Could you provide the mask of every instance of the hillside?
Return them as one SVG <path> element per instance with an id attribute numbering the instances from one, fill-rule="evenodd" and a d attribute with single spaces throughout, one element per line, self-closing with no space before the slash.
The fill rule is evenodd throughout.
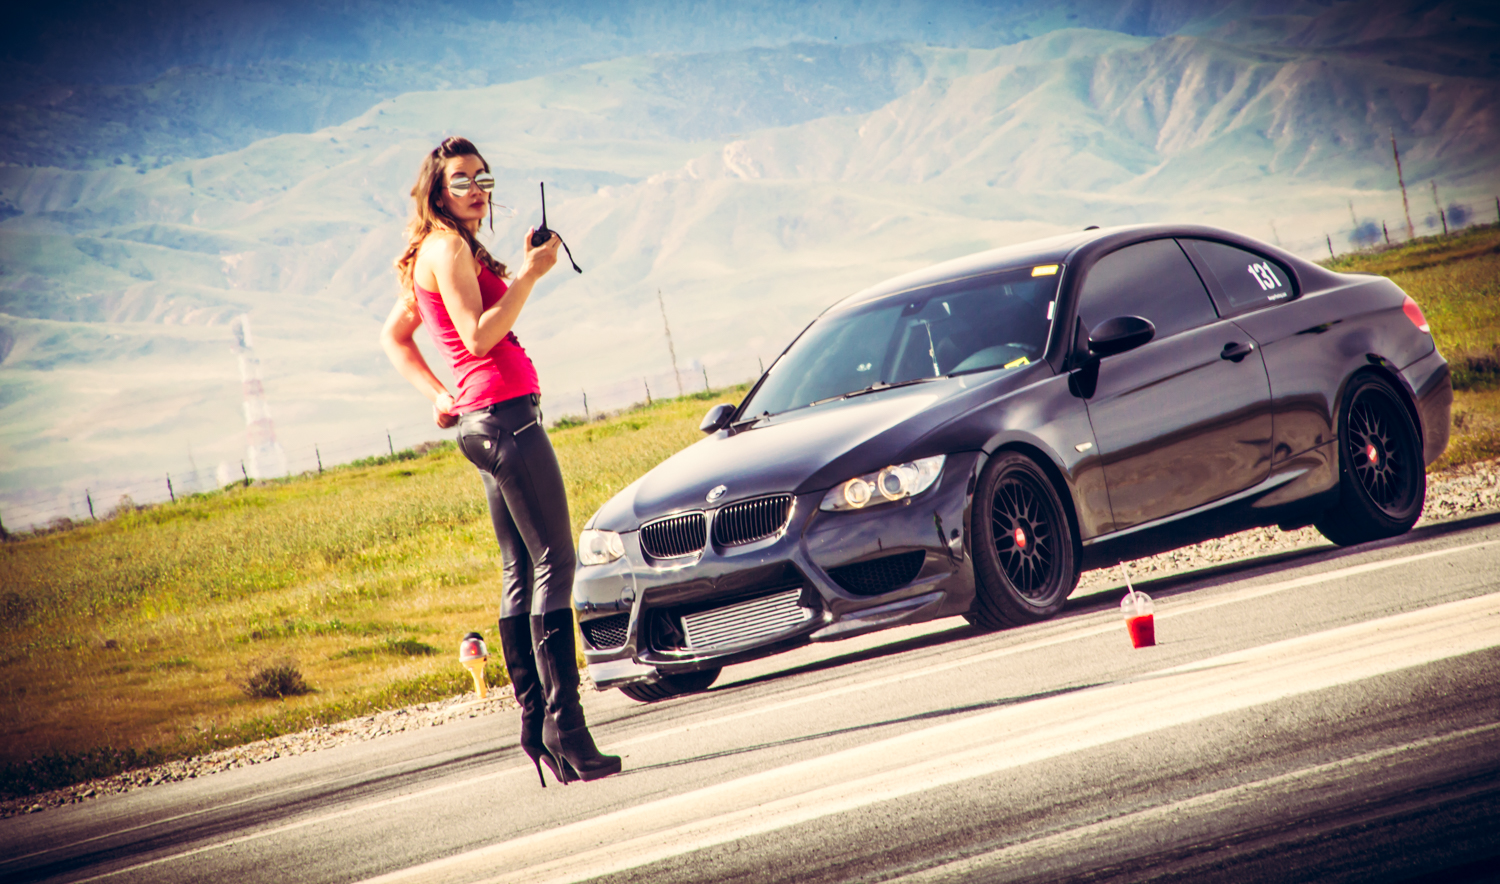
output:
<path id="1" fill-rule="evenodd" d="M 1443 208 L 1479 216 L 1500 188 L 1493 39 L 1495 19 L 1476 4 L 1390 4 L 1372 17 L 1336 2 L 1281 5 L 1278 15 L 1248 15 L 1235 3 L 1185 14 L 1173 3 L 1136 4 L 1106 19 L 1080 5 L 1018 4 L 1014 19 L 1039 33 L 994 46 L 827 42 L 617 57 L 512 81 L 395 95 L 336 125 L 251 140 L 236 150 L 163 163 L 0 167 L 0 392 L 0 494 L 53 485 L 80 489 L 98 475 L 179 471 L 186 457 L 237 464 L 243 448 L 240 383 L 225 324 L 239 312 L 253 315 L 266 392 L 283 445 L 310 455 L 320 440 L 422 420 L 426 410 L 378 354 L 374 334 L 395 293 L 388 263 L 397 250 L 415 160 L 447 132 L 462 132 L 480 143 L 497 172 L 499 200 L 521 211 L 495 223 L 496 253 L 514 261 L 522 232 L 538 220 L 535 181 L 548 181 L 550 222 L 566 236 L 585 274 L 559 270 L 541 284 L 517 332 L 540 367 L 551 414 L 618 406 L 641 399 L 643 385 L 672 392 L 658 290 L 682 367 L 720 383 L 749 378 L 827 303 L 880 279 L 941 259 L 1076 227 L 1174 219 L 1221 224 L 1311 255 L 1347 249 L 1356 224 L 1381 221 L 1405 236 L 1388 153 L 1391 129 L 1400 141 L 1416 224 L 1439 223 L 1429 186 L 1437 183 Z M 878 5 L 849 27 L 873 35 Z M 785 27 L 816 31 L 813 13 Z"/>

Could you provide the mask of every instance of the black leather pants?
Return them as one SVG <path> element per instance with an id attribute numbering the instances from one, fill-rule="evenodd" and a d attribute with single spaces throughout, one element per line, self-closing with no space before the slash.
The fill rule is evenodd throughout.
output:
<path id="1" fill-rule="evenodd" d="M 503 556 L 501 618 L 523 615 L 539 617 L 551 611 L 571 610 L 571 597 L 576 558 L 564 486 L 556 455 L 541 424 L 535 396 L 526 396 L 504 401 L 487 409 L 462 415 L 458 425 L 458 445 L 464 454 L 480 471 L 498 544 Z"/>

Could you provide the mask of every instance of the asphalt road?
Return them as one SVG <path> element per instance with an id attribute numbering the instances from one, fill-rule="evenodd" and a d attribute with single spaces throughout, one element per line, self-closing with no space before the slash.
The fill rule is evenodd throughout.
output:
<path id="1" fill-rule="evenodd" d="M 1395 541 L 1342 550 L 1324 546 L 1139 585 L 1156 599 L 1157 647 L 1131 649 L 1117 607 L 1119 591 L 1076 597 L 1062 616 L 1045 624 L 986 635 L 955 619 L 812 648 L 729 669 L 708 693 L 645 707 L 612 692 L 585 697 L 600 746 L 625 755 L 625 773 L 601 782 L 542 788 L 517 746 L 512 716 L 486 716 L 0 821 L 0 879 L 7 881 L 519 881 L 1086 881 L 1483 881 L 1500 879 L 1500 515 L 1423 528 Z"/>

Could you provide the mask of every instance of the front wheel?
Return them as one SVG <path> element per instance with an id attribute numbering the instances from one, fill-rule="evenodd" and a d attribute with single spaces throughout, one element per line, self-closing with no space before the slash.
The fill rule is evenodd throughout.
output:
<path id="1" fill-rule="evenodd" d="M 1346 390 L 1339 428 L 1340 502 L 1321 516 L 1314 526 L 1328 539 L 1343 546 L 1399 535 L 1409 530 L 1419 517 L 1425 500 L 1425 470 L 1418 432 L 1403 402 L 1386 381 L 1372 374 L 1360 374 L 1353 379 Z"/>
<path id="2" fill-rule="evenodd" d="M 967 619 L 984 629 L 996 629 L 1041 621 L 1059 613 L 1079 578 L 1076 542 L 1064 505 L 1049 478 L 1035 462 L 1021 453 L 1007 451 L 993 457 L 982 472 L 975 495 L 971 517 L 977 585 L 975 604 Z"/>
<path id="3" fill-rule="evenodd" d="M 671 675 L 662 675 L 656 683 L 637 683 L 622 686 L 618 689 L 628 697 L 639 702 L 655 702 L 686 694 L 704 691 L 715 681 L 721 672 L 721 668 L 714 668 L 690 673 Z"/>

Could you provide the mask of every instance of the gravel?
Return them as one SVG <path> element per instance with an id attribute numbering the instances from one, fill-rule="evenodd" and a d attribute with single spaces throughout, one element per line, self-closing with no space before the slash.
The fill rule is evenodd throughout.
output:
<path id="1" fill-rule="evenodd" d="M 387 735 L 443 725 L 458 719 L 491 715 L 519 708 L 508 685 L 491 691 L 484 701 L 471 694 L 384 712 L 104 778 L 63 789 L 0 803 L 0 818 L 41 811 L 158 784 L 186 780 L 328 748 L 371 740 Z M 1287 532 L 1273 527 L 1247 531 L 1129 563 L 1133 575 L 1146 579 L 1235 560 L 1328 543 L 1313 527 Z M 1427 500 L 1418 526 L 1500 510 L 1500 458 L 1452 468 L 1428 476 Z M 1121 585 L 1119 570 L 1111 568 L 1084 572 L 1078 588 L 1086 591 Z"/>

